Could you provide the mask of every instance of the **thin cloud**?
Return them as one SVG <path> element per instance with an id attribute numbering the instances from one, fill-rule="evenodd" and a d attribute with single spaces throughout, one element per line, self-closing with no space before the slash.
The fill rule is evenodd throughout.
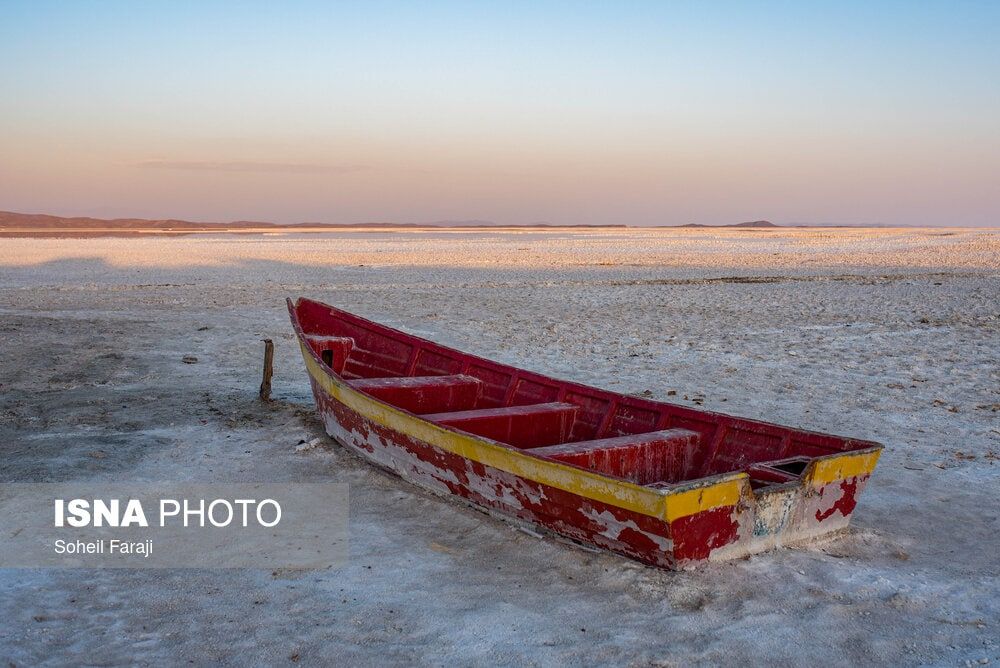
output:
<path id="1" fill-rule="evenodd" d="M 152 169 L 194 171 L 239 172 L 274 173 L 307 174 L 343 174 L 363 171 L 369 169 L 368 165 L 352 164 L 294 163 L 243 161 L 186 161 L 155 159 L 140 161 L 135 166 L 142 169 Z"/>

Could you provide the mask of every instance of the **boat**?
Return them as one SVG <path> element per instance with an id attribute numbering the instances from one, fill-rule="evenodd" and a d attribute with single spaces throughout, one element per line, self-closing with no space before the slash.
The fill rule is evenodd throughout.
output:
<path id="1" fill-rule="evenodd" d="M 875 442 L 803 430 L 600 389 L 553 378 L 455 350 L 310 299 L 288 300 L 290 317 L 305 363 L 318 411 L 330 437 L 371 462 L 433 492 L 453 496 L 522 524 L 528 523 L 575 542 L 606 549 L 655 567 L 682 569 L 800 543 L 846 529 L 883 446 Z"/>

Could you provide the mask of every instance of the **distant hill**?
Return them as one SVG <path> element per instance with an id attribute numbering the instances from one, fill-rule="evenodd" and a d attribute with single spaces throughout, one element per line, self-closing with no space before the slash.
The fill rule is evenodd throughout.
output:
<path id="1" fill-rule="evenodd" d="M 64 217 L 41 214 L 28 214 L 0 211 L 0 227 L 31 228 L 42 230 L 73 229 L 112 229 L 131 230 L 154 229 L 201 229 L 210 224 L 171 219 L 165 220 L 153 220 L 128 218 L 107 220 L 87 217 Z M 237 226 L 250 226 L 247 224 L 233 224 Z"/>
<path id="2" fill-rule="evenodd" d="M 173 219 L 158 220 L 135 218 L 103 219 L 87 217 L 64 217 L 41 214 L 30 214 L 0 211 L 0 228 L 12 228 L 20 230 L 47 231 L 73 230 L 80 231 L 92 230 L 137 231 L 213 231 L 259 229 L 299 229 L 402 228 L 492 228 L 503 227 L 526 228 L 568 227 L 581 228 L 625 228 L 625 225 L 553 225 L 546 223 L 537 223 L 526 225 L 506 225 L 484 220 L 453 220 L 424 223 L 395 223 L 389 222 L 346 224 L 335 224 L 311 222 L 284 225 L 269 222 L 247 221 L 237 221 L 226 223 L 196 222 Z"/>
<path id="3" fill-rule="evenodd" d="M 776 228 L 781 226 L 765 220 L 752 221 L 732 224 L 711 225 L 692 223 L 674 226 L 670 227 L 691 228 L 705 228 L 709 227 L 722 228 Z"/>

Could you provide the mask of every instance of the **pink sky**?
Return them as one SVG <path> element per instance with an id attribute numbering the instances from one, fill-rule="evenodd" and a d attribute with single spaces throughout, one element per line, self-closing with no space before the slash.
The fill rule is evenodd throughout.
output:
<path id="1" fill-rule="evenodd" d="M 259 9 L 251 15 L 228 12 L 223 4 L 209 7 L 21 7 L 0 9 L 0 56 L 7 65 L 0 73 L 0 209 L 68 215 L 166 217 L 219 221 L 419 222 L 479 218 L 503 223 L 630 224 L 728 223 L 765 218 L 775 222 L 920 225 L 994 225 L 1000 223 L 1000 97 L 995 5 L 874 10 L 862 4 L 816 9 L 719 4 L 713 10 L 640 3 L 625 10 L 585 8 L 570 13 L 531 4 L 507 11 L 441 3 L 421 12 L 400 5 L 393 12 L 305 3 L 294 10 Z"/>

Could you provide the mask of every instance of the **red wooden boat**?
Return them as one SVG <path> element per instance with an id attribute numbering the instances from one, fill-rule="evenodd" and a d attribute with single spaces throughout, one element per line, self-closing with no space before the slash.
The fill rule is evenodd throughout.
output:
<path id="1" fill-rule="evenodd" d="M 845 528 L 882 449 L 877 443 L 801 430 L 612 392 L 556 379 L 469 355 L 364 319 L 316 301 L 301 299 L 287 303 L 327 434 L 365 458 L 435 492 L 455 495 L 492 511 L 539 525 L 574 540 L 605 548 L 658 567 L 681 568 L 707 560 L 728 559 L 800 541 Z"/>

